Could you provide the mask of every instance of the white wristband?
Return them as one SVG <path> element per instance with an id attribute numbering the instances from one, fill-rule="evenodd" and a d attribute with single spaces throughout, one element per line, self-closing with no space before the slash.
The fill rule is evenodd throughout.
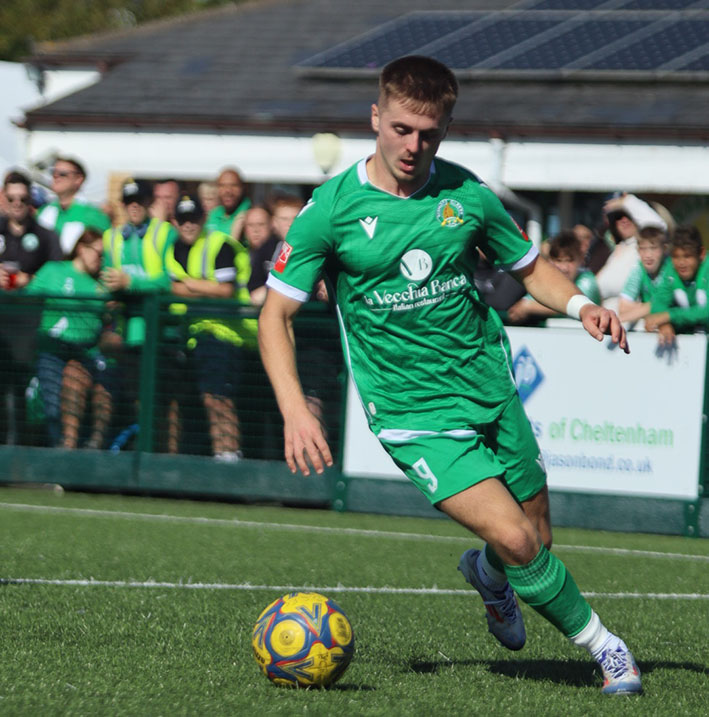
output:
<path id="1" fill-rule="evenodd" d="M 580 320 L 580 311 L 582 307 L 588 304 L 594 304 L 594 302 L 586 296 L 582 294 L 576 294 L 570 298 L 567 304 L 566 311 L 567 315 L 573 319 Z"/>

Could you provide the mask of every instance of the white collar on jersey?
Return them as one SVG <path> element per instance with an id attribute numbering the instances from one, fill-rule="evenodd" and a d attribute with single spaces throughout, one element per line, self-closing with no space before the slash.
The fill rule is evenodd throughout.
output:
<path id="1" fill-rule="evenodd" d="M 357 166 L 358 177 L 361 184 L 369 184 L 376 189 L 399 199 L 407 199 L 414 196 L 426 187 L 432 175 L 436 172 L 435 165 L 435 160 L 431 162 L 429 177 L 425 183 L 418 189 L 410 195 L 403 197 L 392 193 L 377 186 L 369 179 L 366 168 L 367 161 L 374 155 L 370 155 L 360 160 Z"/>

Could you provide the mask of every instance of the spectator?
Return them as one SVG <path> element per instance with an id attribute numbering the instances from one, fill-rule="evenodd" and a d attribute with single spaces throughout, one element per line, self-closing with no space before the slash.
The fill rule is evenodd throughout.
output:
<path id="1" fill-rule="evenodd" d="M 176 239 L 177 233 L 172 224 L 157 217 L 150 218 L 148 208 L 154 201 L 153 190 L 147 181 L 128 179 L 122 187 L 122 199 L 128 219 L 126 223 L 106 231 L 103 236 L 104 246 L 104 258 L 101 279 L 106 288 L 118 296 L 128 298 L 150 293 L 170 292 L 170 281 L 165 271 L 164 260 L 168 248 Z M 145 340 L 145 321 L 142 315 L 142 305 L 128 300 L 118 356 L 124 396 L 129 405 L 137 403 L 140 360 L 141 350 Z"/>
<path id="2" fill-rule="evenodd" d="M 271 200 L 272 220 L 273 231 L 280 241 L 284 240 L 293 222 L 303 207 L 303 201 L 298 197 L 291 195 L 281 195 Z"/>
<path id="3" fill-rule="evenodd" d="M 207 181 L 199 183 L 197 190 L 198 197 L 206 215 L 219 205 L 219 199 L 217 186 L 216 182 Z"/>
<path id="4" fill-rule="evenodd" d="M 47 261 L 58 261 L 64 259 L 57 235 L 52 231 L 40 226 L 35 220 L 31 210 L 31 184 L 28 178 L 20 172 L 12 171 L 6 175 L 3 186 L 4 201 L 7 207 L 7 217 L 0 216 L 0 289 L 7 290 L 20 289 L 27 285 L 39 268 Z"/>
<path id="5" fill-rule="evenodd" d="M 582 246 L 573 230 L 567 230 L 560 233 L 549 241 L 549 260 L 565 276 L 576 285 L 579 290 L 595 303 L 600 303 L 600 295 L 594 275 L 590 271 L 582 269 L 583 255 Z M 545 318 L 554 316 L 558 313 L 539 303 L 530 296 L 526 296 L 508 309 L 508 319 L 514 323 L 521 323 L 530 318 Z"/>
<path id="6" fill-rule="evenodd" d="M 64 256 L 69 257 L 78 239 L 87 228 L 101 232 L 110 228 L 111 224 L 109 217 L 98 208 L 78 198 L 78 194 L 86 178 L 86 172 L 82 164 L 76 159 L 58 156 L 53 165 L 51 188 L 57 199 L 40 208 L 36 219 L 40 225 L 57 233 Z"/>
<path id="7" fill-rule="evenodd" d="M 242 459 L 240 428 L 234 401 L 235 383 L 241 372 L 242 348 L 249 338 L 243 321 L 231 321 L 197 318 L 189 326 L 190 339 L 187 346 L 191 349 L 198 380 L 199 389 L 208 419 L 213 454 L 218 461 L 232 463 Z M 178 241 L 167 250 L 166 267 L 172 282 L 173 294 L 184 297 L 237 298 L 248 304 L 247 286 L 249 265 L 243 262 L 243 276 L 237 276 L 235 252 L 246 254 L 246 250 L 223 232 L 206 230 L 204 212 L 197 198 L 184 196 L 177 206 L 176 215 L 179 231 Z M 255 336 L 253 324 L 250 331 L 252 343 Z"/>
<path id="8" fill-rule="evenodd" d="M 48 262 L 41 267 L 26 289 L 26 293 L 36 295 L 60 295 L 84 300 L 80 301 L 47 298 L 39 326 L 37 375 L 47 423 L 50 445 L 74 450 L 78 445 L 80 426 L 85 410 L 88 395 L 93 387 L 93 426 L 89 444 L 100 448 L 111 416 L 112 405 L 111 394 L 104 384 L 105 361 L 96 348 L 103 326 L 104 301 L 96 297 L 105 296 L 105 290 L 97 280 L 100 271 L 103 245 L 100 233 L 87 229 L 75 243 L 69 260 Z"/>
<path id="9" fill-rule="evenodd" d="M 25 287 L 40 267 L 48 261 L 63 260 L 63 254 L 56 234 L 38 224 L 34 218 L 32 208 L 31 183 L 25 175 L 15 170 L 6 175 L 3 185 L 3 201 L 7 214 L 0 217 L 0 292 L 11 292 Z M 14 444 L 18 433 L 18 412 L 20 389 L 24 381 L 23 374 L 34 361 L 34 336 L 36 327 L 25 313 L 5 312 L 0 323 L 0 404 L 3 408 L 2 427 L 6 443 Z"/>
<path id="10" fill-rule="evenodd" d="M 155 181 L 153 188 L 153 202 L 150 208 L 150 215 L 154 218 L 174 224 L 175 210 L 180 194 L 180 186 L 177 180 L 170 178 Z"/>
<path id="11" fill-rule="evenodd" d="M 272 231 L 272 216 L 266 207 L 259 205 L 252 207 L 247 211 L 244 226 L 244 235 L 249 251 L 251 272 L 248 285 L 251 303 L 255 305 L 262 305 L 267 294 L 266 281 L 274 262 L 273 258 L 280 240 Z"/>
<path id="12" fill-rule="evenodd" d="M 665 274 L 652 299 L 651 308 L 652 313 L 645 318 L 646 331 L 658 331 L 660 346 L 673 345 L 676 333 L 691 333 L 696 330 L 705 330 L 709 315 L 709 307 L 707 303 L 707 291 L 709 287 L 709 263 L 705 258 L 705 251 L 699 231 L 695 226 L 685 225 L 676 227 L 671 243 L 670 253 L 672 266 Z"/>
<path id="13" fill-rule="evenodd" d="M 608 223 L 608 227 L 615 241 L 616 245 L 607 261 L 597 274 L 597 280 L 604 306 L 615 309 L 617 307 L 620 294 L 631 272 L 639 260 L 637 248 L 637 233 L 646 226 L 654 226 L 666 231 L 667 225 L 660 215 L 645 202 L 631 194 L 624 194 L 607 201 L 603 209 Z"/>
<path id="14" fill-rule="evenodd" d="M 246 212 L 251 205 L 251 201 L 245 196 L 243 179 L 235 168 L 227 168 L 221 171 L 217 180 L 217 188 L 219 203 L 209 214 L 205 226 L 208 232 L 221 231 L 236 240 L 241 239 Z"/>
<path id="15" fill-rule="evenodd" d="M 649 314 L 653 297 L 672 264 L 667 254 L 667 234 L 662 230 L 655 227 L 646 227 L 639 232 L 638 241 L 638 249 L 640 260 L 631 273 L 621 293 L 619 301 L 619 318 L 624 322 L 634 323 Z"/>
<path id="16" fill-rule="evenodd" d="M 604 238 L 600 236 L 587 226 L 582 224 L 577 224 L 571 229 L 580 242 L 583 255 L 583 261 L 582 266 L 595 274 L 600 270 L 607 260 L 611 253 L 611 247 Z M 613 239 L 609 240 L 615 245 Z"/>

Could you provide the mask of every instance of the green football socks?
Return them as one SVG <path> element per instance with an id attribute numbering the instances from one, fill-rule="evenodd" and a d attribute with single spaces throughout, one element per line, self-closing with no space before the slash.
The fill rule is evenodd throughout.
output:
<path id="1" fill-rule="evenodd" d="M 504 569 L 510 584 L 521 599 L 559 629 L 565 636 L 570 638 L 578 634 L 588 625 L 592 615 L 591 607 L 581 594 L 573 578 L 562 562 L 542 545 L 536 557 L 529 564 L 521 566 L 505 565 Z"/>

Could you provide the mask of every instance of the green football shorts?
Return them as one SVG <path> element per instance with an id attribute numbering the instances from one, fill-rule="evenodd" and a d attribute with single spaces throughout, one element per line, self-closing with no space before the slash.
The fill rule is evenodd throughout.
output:
<path id="1" fill-rule="evenodd" d="M 546 485 L 546 475 L 540 450 L 519 398 L 516 394 L 503 408 L 498 418 L 492 423 L 441 432 L 423 431 L 383 430 L 377 435 L 382 445 L 397 465 L 427 498 L 433 505 L 488 478 L 501 477 L 514 497 L 520 502 L 535 496 Z"/>

